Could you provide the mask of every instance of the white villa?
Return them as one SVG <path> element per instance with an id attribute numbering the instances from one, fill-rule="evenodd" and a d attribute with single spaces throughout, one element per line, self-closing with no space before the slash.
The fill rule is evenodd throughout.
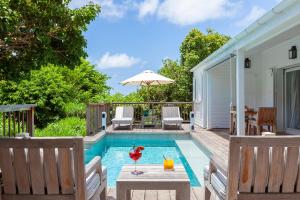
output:
<path id="1" fill-rule="evenodd" d="M 260 107 L 277 107 L 277 130 L 293 134 L 300 134 L 300 56 L 298 51 L 300 50 L 300 0 L 283 0 L 277 6 L 253 23 L 223 46 L 192 69 L 193 75 L 193 99 L 195 103 L 195 119 L 196 125 L 209 129 L 218 128 L 229 128 L 230 124 L 230 106 L 236 106 L 237 118 L 237 132 L 240 136 L 245 134 L 245 125 L 244 120 L 245 116 L 244 107 L 246 105 L 256 109 Z"/>

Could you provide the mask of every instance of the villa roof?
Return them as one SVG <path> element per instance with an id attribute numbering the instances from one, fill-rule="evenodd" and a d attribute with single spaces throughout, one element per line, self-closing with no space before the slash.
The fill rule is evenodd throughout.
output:
<path id="1" fill-rule="evenodd" d="M 300 19 L 300 4 L 298 0 L 283 0 L 260 18 L 254 22 L 220 48 L 190 70 L 193 72 L 200 67 L 205 69 L 210 67 L 229 58 L 237 49 L 241 49 L 248 50 L 287 30 L 291 29 L 290 28 L 300 24 L 299 17 Z"/>

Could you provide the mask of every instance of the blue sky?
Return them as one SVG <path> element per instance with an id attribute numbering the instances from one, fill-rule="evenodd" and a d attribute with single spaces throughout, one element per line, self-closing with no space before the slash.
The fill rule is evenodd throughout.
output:
<path id="1" fill-rule="evenodd" d="M 146 69 L 156 71 L 161 67 L 163 58 L 170 58 L 175 60 L 179 60 L 179 48 L 181 43 L 192 28 L 197 28 L 204 32 L 207 28 L 211 28 L 218 32 L 232 36 L 238 33 L 277 4 L 280 0 L 138 0 L 94 0 L 95 3 L 100 3 L 102 9 L 101 13 L 89 26 L 88 31 L 84 34 L 88 43 L 87 48 L 88 58 L 92 63 L 96 65 L 97 69 L 111 77 L 108 83 L 112 88 L 112 93 L 121 92 L 119 93 L 127 94 L 137 89 L 134 87 L 123 86 L 118 83 Z M 89 2 L 85 0 L 73 0 L 70 6 L 74 8 Z"/>

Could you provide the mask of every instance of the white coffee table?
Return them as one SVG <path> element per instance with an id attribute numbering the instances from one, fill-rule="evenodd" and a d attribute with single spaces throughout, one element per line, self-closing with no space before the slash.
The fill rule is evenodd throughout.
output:
<path id="1" fill-rule="evenodd" d="M 131 200 L 131 190 L 176 190 L 176 200 L 190 200 L 190 181 L 187 173 L 182 165 L 176 165 L 173 171 L 166 171 L 163 169 L 163 165 L 137 165 L 137 169 L 144 173 L 140 175 L 134 175 L 131 173 L 134 169 L 134 165 L 125 165 L 122 169 L 117 180 L 117 200 Z"/>

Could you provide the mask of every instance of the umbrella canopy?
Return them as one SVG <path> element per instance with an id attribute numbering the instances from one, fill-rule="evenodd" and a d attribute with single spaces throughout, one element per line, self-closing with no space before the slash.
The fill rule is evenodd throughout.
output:
<path id="1" fill-rule="evenodd" d="M 154 72 L 150 70 L 147 70 L 130 78 L 121 82 L 122 85 L 135 86 L 143 86 L 158 85 L 169 84 L 174 82 L 174 80 L 168 78 Z"/>

